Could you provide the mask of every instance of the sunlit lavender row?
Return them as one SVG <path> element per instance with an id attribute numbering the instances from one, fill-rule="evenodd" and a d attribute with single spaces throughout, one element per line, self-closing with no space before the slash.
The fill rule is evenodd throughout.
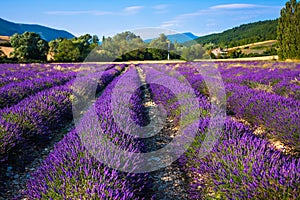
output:
<path id="1" fill-rule="evenodd" d="M 63 139 L 54 144 L 35 170 L 27 177 L 25 186 L 15 198 L 43 199 L 158 199 L 153 188 L 153 171 L 163 171 L 165 167 L 156 168 L 158 164 L 165 165 L 171 158 L 176 157 L 173 161 L 185 175 L 185 182 L 188 199 L 299 199 L 300 189 L 300 107 L 299 98 L 300 76 L 300 65 L 296 63 L 250 62 L 183 62 L 160 64 L 110 64 L 102 65 L 90 64 L 0 65 L 0 86 L 0 165 L 5 166 L 11 165 L 17 152 L 31 141 L 41 140 L 40 135 L 52 136 L 62 133 Z M 167 156 L 157 154 L 147 157 L 147 153 L 162 150 L 169 146 L 160 140 L 161 135 L 169 136 L 167 142 L 172 145 Z M 214 138 L 208 138 L 212 145 L 210 149 L 204 144 L 211 130 L 215 130 Z M 222 122 L 218 130 L 220 121 L 213 121 L 217 115 Z M 72 128 L 66 131 L 65 124 Z"/>

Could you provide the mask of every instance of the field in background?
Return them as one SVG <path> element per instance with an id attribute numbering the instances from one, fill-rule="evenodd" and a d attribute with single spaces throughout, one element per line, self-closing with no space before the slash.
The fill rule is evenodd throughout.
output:
<path id="1" fill-rule="evenodd" d="M 3 43 L 8 43 L 10 40 L 9 36 L 0 36 L 0 50 L 2 50 L 7 57 L 9 57 L 11 52 L 14 50 L 12 47 L 3 46 Z"/>
<path id="2" fill-rule="evenodd" d="M 278 60 L 278 56 L 276 55 L 274 56 L 265 56 L 257 57 L 241 58 L 235 58 L 219 59 L 211 59 L 211 61 L 221 61 L 226 62 L 237 61 L 235 62 L 242 61 L 274 61 Z M 205 61 L 207 60 L 196 59 L 198 60 L 194 60 L 197 61 Z"/>
<path id="3" fill-rule="evenodd" d="M 10 39 L 9 36 L 0 36 L 0 46 L 1 44 L 1 43 L 8 42 L 9 42 Z"/>
<path id="4" fill-rule="evenodd" d="M 236 50 L 237 49 L 241 49 L 242 51 L 242 53 L 247 54 L 253 53 L 256 54 L 261 54 L 265 51 L 271 48 L 275 48 L 277 43 L 277 40 L 270 40 L 266 41 L 255 43 L 239 46 L 234 47 L 230 48 L 228 48 L 228 51 Z"/>

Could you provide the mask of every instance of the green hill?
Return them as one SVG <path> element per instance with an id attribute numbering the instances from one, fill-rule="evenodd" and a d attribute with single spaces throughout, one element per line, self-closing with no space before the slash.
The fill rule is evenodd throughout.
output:
<path id="1" fill-rule="evenodd" d="M 7 36 L 11 36 L 16 33 L 22 34 L 23 33 L 27 31 L 30 32 L 34 32 L 40 34 L 42 38 L 46 40 L 46 41 L 50 41 L 60 37 L 65 38 L 71 38 L 76 37 L 70 33 L 66 31 L 60 30 L 55 29 L 39 25 L 29 24 L 21 24 L 10 22 L 0 18 L 0 35 Z"/>
<path id="2" fill-rule="evenodd" d="M 232 47 L 237 46 L 269 40 L 276 40 L 277 36 L 277 27 L 278 21 L 277 19 L 275 20 L 269 20 L 246 24 L 227 30 L 221 33 L 218 33 L 205 36 L 197 38 L 195 41 L 201 44 L 213 43 L 219 46 L 224 47 Z"/>

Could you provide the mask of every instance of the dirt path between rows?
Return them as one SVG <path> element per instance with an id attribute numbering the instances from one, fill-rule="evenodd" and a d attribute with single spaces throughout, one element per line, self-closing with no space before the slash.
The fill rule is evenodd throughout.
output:
<path id="1" fill-rule="evenodd" d="M 1 164 L 0 171 L 0 200 L 4 200 L 16 198 L 21 200 L 21 196 L 22 191 L 26 188 L 26 183 L 29 178 L 30 180 L 30 174 L 36 170 L 52 150 L 56 143 L 60 141 L 64 136 L 67 133 L 74 127 L 73 121 L 65 121 L 58 125 L 60 127 L 49 135 L 45 135 L 43 136 L 39 135 L 35 137 L 29 138 L 23 143 L 15 147 L 13 152 L 10 153 L 9 160 Z"/>
<path id="2" fill-rule="evenodd" d="M 146 193 L 144 197 L 147 199 L 168 200 L 170 199 L 175 200 L 182 200 L 189 199 L 188 194 L 189 182 L 188 178 L 177 160 L 170 165 L 164 168 L 149 173 L 149 177 L 148 182 L 149 187 L 145 189 Z M 178 125 L 174 124 L 172 118 L 167 117 L 165 124 L 162 130 L 155 135 L 142 141 L 147 145 L 145 151 L 148 152 L 154 151 L 164 147 L 166 145 L 172 141 L 176 134 L 178 129 Z M 145 112 L 149 115 L 150 120 L 155 122 L 154 126 L 156 123 L 158 128 L 162 123 L 158 117 L 152 112 L 152 108 L 157 106 L 151 98 L 150 92 L 145 80 L 145 76 L 141 68 L 137 67 L 138 73 L 140 77 L 143 87 L 142 87 L 144 99 L 144 105 L 146 108 Z"/>
<path id="3" fill-rule="evenodd" d="M 42 135 L 37 135 L 33 137 L 26 139 L 23 143 L 18 145 L 14 147 L 13 151 L 9 153 L 9 159 L 0 165 L 0 200 L 15 199 L 24 199 L 22 193 L 26 188 L 26 184 L 32 173 L 41 165 L 43 161 L 51 152 L 57 143 L 63 139 L 63 137 L 75 127 L 73 119 L 59 123 L 57 128 L 50 133 L 52 134 Z M 101 95 L 106 86 L 95 96 L 98 97 Z M 127 68 L 125 68 L 119 76 L 126 72 Z"/>
<path id="4" fill-rule="evenodd" d="M 34 138 L 30 138 L 21 145 L 17 146 L 15 151 L 10 155 L 10 159 L 0 166 L 0 200 L 13 199 L 22 199 L 22 193 L 26 188 L 26 183 L 30 176 L 40 165 L 53 149 L 58 142 L 74 127 L 74 122 L 70 120 L 60 123 L 58 128 L 49 135 L 41 136 L 37 136 Z M 170 165 L 157 171 L 150 172 L 148 178 L 145 183 L 146 187 L 139 196 L 142 198 L 149 199 L 165 200 L 169 199 L 178 200 L 176 199 L 184 200 L 189 199 L 188 194 L 189 180 L 179 163 L 176 161 Z M 162 148 L 166 145 L 171 142 L 178 129 L 178 125 L 174 124 L 172 118 L 168 117 L 165 124 L 166 124 L 158 134 L 150 138 L 143 140 L 147 147 L 143 151 L 150 152 Z M 156 123 L 162 123 L 152 112 L 152 108 L 157 106 L 154 101 L 151 100 L 151 95 L 148 87 L 145 81 L 145 76 L 140 68 L 137 67 L 143 86 L 143 103 L 146 108 L 145 111 L 149 116 L 149 120 L 153 120 Z"/>

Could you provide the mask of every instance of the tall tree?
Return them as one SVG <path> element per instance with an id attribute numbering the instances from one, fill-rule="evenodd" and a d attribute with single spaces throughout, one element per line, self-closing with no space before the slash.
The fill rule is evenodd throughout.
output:
<path id="1" fill-rule="evenodd" d="M 58 38 L 49 42 L 49 52 L 50 56 L 51 56 L 53 57 L 57 52 L 58 54 L 58 49 L 57 51 L 60 42 L 61 42 L 65 39 L 61 38 Z"/>
<path id="2" fill-rule="evenodd" d="M 290 59 L 300 59 L 300 7 L 300 3 L 295 0 L 289 0 L 291 1 L 287 2 L 285 7 L 281 11 L 281 15 L 278 22 L 278 31 L 277 29 L 278 35 L 278 41 L 279 49 L 278 53 L 279 57 L 281 60 Z"/>
<path id="3" fill-rule="evenodd" d="M 67 62 L 73 62 L 80 61 L 80 52 L 79 48 L 70 40 L 64 39 L 63 40 L 59 42 L 57 47 L 56 52 L 53 57 L 54 57 L 54 61 Z"/>
<path id="4" fill-rule="evenodd" d="M 158 38 L 151 40 L 150 44 L 149 45 L 150 48 L 154 48 L 164 50 L 168 50 L 168 46 L 167 37 L 166 38 L 165 34 L 160 34 Z"/>
<path id="5" fill-rule="evenodd" d="M 203 46 L 199 44 L 195 44 L 190 47 L 184 47 L 182 51 L 181 57 L 186 60 L 191 61 L 195 59 L 202 59 L 204 55 L 206 52 L 206 51 L 203 47 Z"/>
<path id="6" fill-rule="evenodd" d="M 94 44 L 98 44 L 99 40 L 98 36 L 97 35 L 93 35 L 92 37 L 92 41 Z"/>
<path id="7" fill-rule="evenodd" d="M 40 35 L 32 32 L 26 32 L 22 34 L 15 34 L 11 37 L 10 42 L 14 50 L 12 53 L 13 57 L 17 58 L 20 61 L 24 61 L 37 60 L 46 61 L 47 59 L 47 55 L 49 48 L 48 43 L 44 40 L 42 39 Z"/>

